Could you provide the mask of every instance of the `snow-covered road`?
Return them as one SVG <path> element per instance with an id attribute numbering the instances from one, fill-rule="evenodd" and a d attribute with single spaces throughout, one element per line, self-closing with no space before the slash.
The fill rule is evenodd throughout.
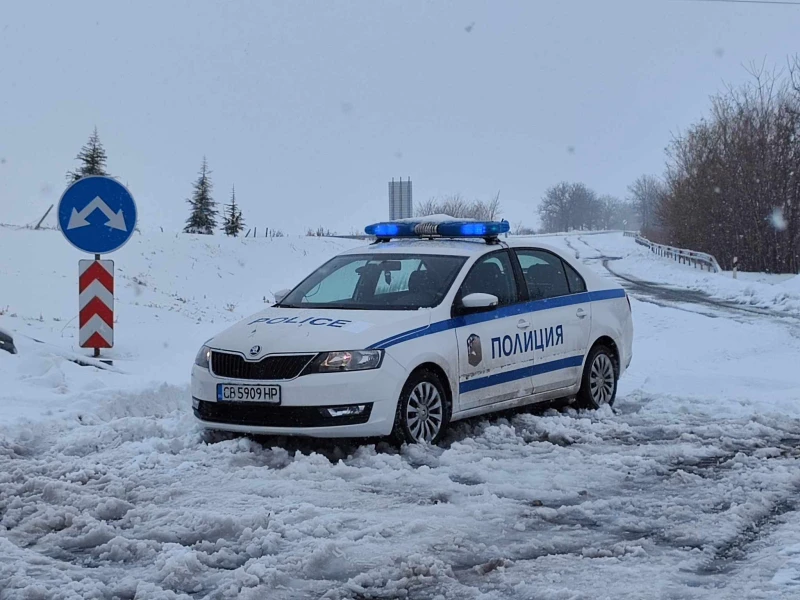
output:
<path id="1" fill-rule="evenodd" d="M 86 368 L 67 363 L 36 372 L 23 356 L 0 356 L 0 374 L 15 374 L 15 395 L 48 403 L 48 410 L 4 423 L 0 431 L 0 598 L 263 599 L 438 599 L 797 598 L 800 592 L 800 351 L 797 325 L 792 318 L 693 301 L 695 291 L 676 297 L 631 286 L 636 332 L 634 363 L 621 384 L 616 411 L 576 412 L 569 409 L 515 413 L 458 423 L 440 447 L 407 447 L 398 451 L 383 444 L 207 437 L 195 429 L 181 377 L 152 375 L 147 385 L 129 386 L 125 374 L 102 373 L 84 382 Z M 601 272 L 603 257 L 619 257 L 608 265 L 626 277 L 677 285 L 684 267 L 668 264 L 668 277 L 653 269 L 647 279 L 636 268 L 645 260 L 631 240 L 616 235 L 547 239 L 578 254 Z M 60 368 L 62 391 L 30 392 L 48 387 Z M 60 393 L 70 409 L 53 409 Z"/>

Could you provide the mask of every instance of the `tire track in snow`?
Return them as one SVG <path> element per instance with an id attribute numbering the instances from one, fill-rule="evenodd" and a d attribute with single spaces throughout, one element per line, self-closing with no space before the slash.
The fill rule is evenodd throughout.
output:
<path id="1" fill-rule="evenodd" d="M 582 258 L 586 261 L 599 260 L 610 275 L 616 279 L 633 295 L 642 301 L 649 302 L 665 307 L 692 312 L 713 318 L 724 316 L 743 322 L 753 322 L 752 318 L 742 319 L 743 316 L 765 318 L 787 324 L 793 336 L 800 337 L 800 328 L 796 326 L 800 319 L 782 312 L 746 306 L 728 301 L 716 299 L 701 291 L 672 288 L 619 273 L 610 266 L 611 262 L 621 258 L 607 256 L 578 236 L 579 241 L 599 255 Z M 694 571 L 699 575 L 707 575 L 728 573 L 748 558 L 748 549 L 758 540 L 766 537 L 783 522 L 785 515 L 800 511 L 800 502 L 796 499 L 800 488 L 800 479 L 797 484 L 785 493 L 770 500 L 764 508 L 742 524 L 732 536 L 717 543 Z M 723 454 L 702 459 L 691 465 L 675 465 L 675 471 L 680 470 L 703 477 L 712 476 L 721 469 L 730 468 L 730 462 L 738 455 L 752 456 L 759 450 L 748 447 L 730 448 Z M 783 438 L 776 449 L 778 457 L 795 459 L 800 456 L 800 443 L 796 430 L 788 432 L 792 437 Z M 699 310 L 689 309 L 680 305 L 709 306 L 722 314 Z M 576 258 L 580 259 L 580 252 L 565 238 L 568 246 L 575 252 Z M 766 456 L 766 460 L 777 457 Z"/>
<path id="2" fill-rule="evenodd" d="M 581 257 L 579 253 L 565 237 L 565 243 L 576 253 L 576 258 L 586 261 L 600 261 L 604 269 L 634 296 L 643 301 L 681 310 L 689 310 L 681 305 L 688 305 L 705 306 L 717 309 L 722 313 L 730 316 L 743 315 L 750 315 L 769 318 L 783 322 L 791 326 L 796 326 L 800 321 L 800 317 L 773 310 L 748 306 L 738 303 L 715 298 L 702 291 L 671 287 L 640 279 L 631 275 L 619 273 L 610 266 L 611 261 L 621 260 L 622 257 L 608 256 L 604 255 L 602 251 L 588 244 L 582 237 L 576 238 L 597 255 Z M 690 311 L 713 318 L 717 318 L 721 315 L 697 310 Z"/>
<path id="3" fill-rule="evenodd" d="M 308 440 L 292 452 L 269 440 L 229 439 L 207 445 L 179 411 L 166 418 L 128 417 L 121 422 L 83 426 L 44 437 L 34 453 L 0 458 L 3 534 L 37 567 L 17 574 L 16 586 L 34 580 L 57 596 L 71 585 L 83 596 L 112 597 L 127 575 L 154 588 L 149 598 L 172 592 L 180 597 L 246 597 L 247 590 L 269 590 L 272 598 L 336 597 L 474 597 L 480 589 L 504 590 L 504 598 L 527 597 L 506 588 L 506 576 L 521 577 L 536 563 L 541 573 L 579 563 L 597 579 L 612 558 L 628 570 L 652 564 L 676 566 L 699 548 L 707 551 L 718 537 L 707 533 L 726 497 L 747 486 L 747 478 L 762 466 L 746 456 L 741 469 L 725 469 L 712 490 L 704 479 L 674 470 L 676 458 L 686 465 L 729 450 L 734 442 L 719 442 L 718 429 L 732 440 L 752 436 L 755 427 L 766 443 L 780 444 L 788 427 L 728 421 L 684 437 L 676 436 L 680 421 L 665 426 L 642 414 L 578 413 L 569 409 L 536 415 L 522 413 L 475 421 L 464 425 L 470 435 L 453 439 L 448 448 L 420 447 L 381 451 L 369 445 L 346 446 L 324 458 Z M 98 434 L 112 424 L 125 440 Z M 704 499 L 701 508 L 692 498 L 700 493 Z M 234 589 L 229 596 L 213 590 Z"/>

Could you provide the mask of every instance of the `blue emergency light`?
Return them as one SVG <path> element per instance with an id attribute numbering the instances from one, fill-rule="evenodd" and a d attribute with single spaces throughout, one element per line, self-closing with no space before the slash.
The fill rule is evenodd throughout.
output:
<path id="1" fill-rule="evenodd" d="M 460 238 L 476 238 L 493 239 L 503 233 L 507 233 L 510 229 L 509 222 L 504 221 L 447 221 L 441 222 L 419 221 L 384 222 L 368 225 L 364 231 L 369 235 L 373 235 L 380 240 L 387 240 L 393 238 L 424 238 L 437 237 Z"/>

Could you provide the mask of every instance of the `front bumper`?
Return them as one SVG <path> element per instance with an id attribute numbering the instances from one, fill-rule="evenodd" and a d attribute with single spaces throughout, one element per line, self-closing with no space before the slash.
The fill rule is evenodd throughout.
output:
<path id="1" fill-rule="evenodd" d="M 372 437 L 389 435 L 393 427 L 398 399 L 407 374 L 396 361 L 387 356 L 378 370 L 304 375 L 291 380 L 271 381 L 235 380 L 214 376 L 208 370 L 195 365 L 192 370 L 191 389 L 194 413 L 201 426 L 212 429 L 254 434 L 320 437 Z M 217 401 L 217 387 L 219 383 L 239 383 L 244 384 L 265 383 L 281 385 L 281 402 L 280 406 L 246 402 L 234 403 Z M 320 407 L 369 405 L 365 415 L 334 417 L 325 416 Z"/>

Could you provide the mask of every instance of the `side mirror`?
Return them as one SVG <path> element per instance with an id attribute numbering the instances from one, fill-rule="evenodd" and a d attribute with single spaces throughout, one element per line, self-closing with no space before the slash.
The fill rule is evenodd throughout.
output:
<path id="1" fill-rule="evenodd" d="M 497 296 L 491 294 L 481 293 L 472 293 L 462 298 L 461 304 L 463 313 L 485 312 L 484 311 L 492 310 L 497 307 L 499 300 Z"/>
<path id="2" fill-rule="evenodd" d="M 274 293 L 275 302 L 276 304 L 282 302 L 285 297 L 291 292 L 291 289 L 282 289 Z"/>

